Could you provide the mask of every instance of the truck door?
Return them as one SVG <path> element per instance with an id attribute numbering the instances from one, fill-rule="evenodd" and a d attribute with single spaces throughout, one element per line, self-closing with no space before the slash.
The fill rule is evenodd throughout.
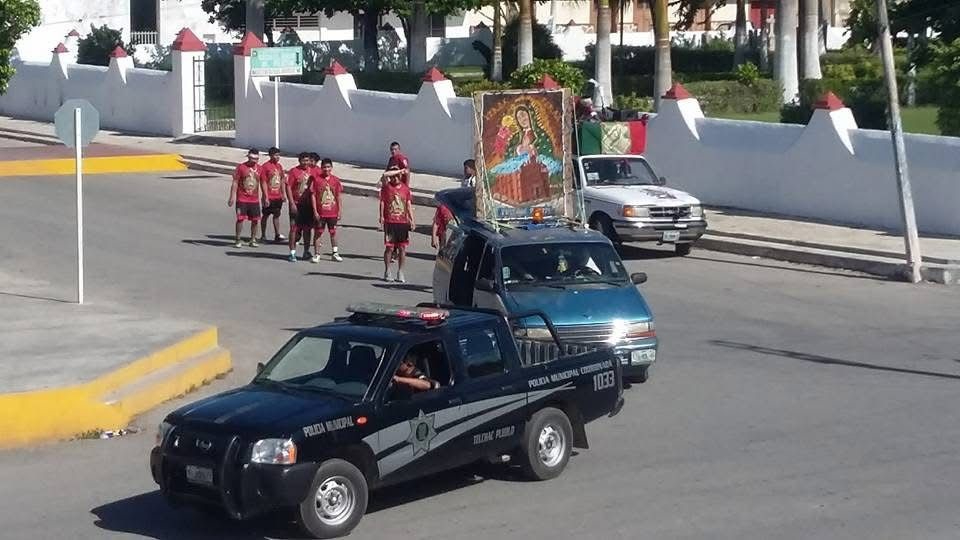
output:
<path id="1" fill-rule="evenodd" d="M 500 295 L 497 278 L 499 273 L 498 269 L 499 267 L 495 246 L 488 244 L 484 250 L 479 266 L 477 277 L 478 282 L 474 289 L 473 306 L 475 307 L 498 310 L 502 313 L 506 313 L 506 309 L 503 301 Z M 480 280 L 484 280 L 484 282 L 491 286 L 493 290 L 481 290 L 479 284 Z"/>
<path id="2" fill-rule="evenodd" d="M 453 337 L 459 358 L 459 386 L 463 402 L 461 406 L 462 424 L 456 428 L 463 433 L 461 448 L 474 459 L 506 453 L 518 444 L 524 430 L 527 405 L 526 381 L 521 374 L 514 355 L 509 355 L 501 345 L 512 339 L 489 327 L 477 327 L 461 331 Z"/>
<path id="3" fill-rule="evenodd" d="M 464 240 L 461 248 L 454 259 L 448 291 L 448 296 L 450 303 L 459 306 L 473 307 L 475 283 L 480 262 L 486 243 L 483 238 L 475 234 L 469 234 Z"/>
<path id="4" fill-rule="evenodd" d="M 447 241 L 439 251 L 436 258 L 433 274 L 433 291 L 434 301 L 441 304 L 445 304 L 450 302 L 449 295 L 450 294 L 449 287 L 451 280 L 454 262 L 462 246 L 464 239 L 464 234 L 461 229 L 451 224 L 450 229 L 450 235 Z"/>
<path id="5" fill-rule="evenodd" d="M 438 388 L 420 391 L 413 391 L 398 383 L 391 383 L 383 395 L 380 411 L 382 425 L 390 426 L 379 433 L 377 461 L 381 476 L 385 483 L 400 482 L 457 466 L 464 463 L 457 447 L 458 440 L 447 429 L 461 417 L 460 407 L 462 400 L 446 344 L 438 338 L 413 345 L 402 351 L 394 360 L 391 374 L 396 373 L 401 360 L 407 357 L 415 359 L 415 365 L 423 376 L 440 384 Z"/>

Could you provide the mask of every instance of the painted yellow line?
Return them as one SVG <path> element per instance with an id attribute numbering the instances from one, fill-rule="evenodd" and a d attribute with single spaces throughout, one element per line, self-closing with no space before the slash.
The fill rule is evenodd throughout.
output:
<path id="1" fill-rule="evenodd" d="M 45 390 L 0 394 L 0 448 L 18 447 L 33 443 L 73 438 L 97 430 L 113 430 L 127 426 L 134 417 L 165 401 L 186 393 L 231 370 L 232 366 L 230 352 L 218 348 L 216 327 L 203 331 L 87 383 Z M 105 393 L 118 390 L 166 367 L 171 371 L 157 380 L 138 388 L 114 402 L 107 404 Z M 177 371 L 176 366 L 189 361 L 191 365 L 186 369 Z"/>
<path id="2" fill-rule="evenodd" d="M 83 159 L 83 174 L 96 174 L 181 171 L 188 169 L 181 156 L 174 154 L 156 154 L 149 155 L 114 156 L 106 157 L 91 157 Z M 75 174 L 75 159 L 63 159 L 0 161 L 0 177 L 8 176 L 44 176 L 67 175 Z"/>

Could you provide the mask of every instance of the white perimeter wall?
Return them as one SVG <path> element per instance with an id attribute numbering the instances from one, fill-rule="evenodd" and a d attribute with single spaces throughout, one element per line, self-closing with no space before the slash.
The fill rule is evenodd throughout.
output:
<path id="1" fill-rule="evenodd" d="M 696 100 L 679 100 L 665 100 L 662 113 L 650 119 L 647 154 L 658 173 L 667 176 L 669 184 L 691 192 L 710 204 L 896 230 L 902 229 L 898 200 L 899 196 L 893 168 L 892 143 L 888 132 L 858 129 L 848 108 L 832 111 L 818 110 L 808 126 L 704 118 Z M 960 138 L 919 135 L 906 135 L 907 154 L 919 229 L 929 233 L 960 235 Z"/>

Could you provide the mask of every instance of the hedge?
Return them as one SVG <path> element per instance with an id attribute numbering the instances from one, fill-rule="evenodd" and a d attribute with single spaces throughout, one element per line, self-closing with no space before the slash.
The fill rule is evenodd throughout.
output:
<path id="1" fill-rule="evenodd" d="M 779 84 L 774 81 L 761 79 L 750 85 L 745 85 L 735 81 L 705 81 L 689 83 L 684 86 L 699 102 L 705 114 L 730 113 L 749 113 L 777 111 L 780 107 L 781 93 Z"/>
<path id="2" fill-rule="evenodd" d="M 781 110 L 781 122 L 807 124 L 813 113 L 813 105 L 829 91 L 837 95 L 852 112 L 859 127 L 867 129 L 887 129 L 887 95 L 886 87 L 882 80 L 862 80 L 852 82 L 833 79 L 821 79 L 817 80 L 802 80 L 800 87 L 800 101 L 798 105 L 786 105 Z"/>
<path id="3" fill-rule="evenodd" d="M 734 68 L 734 51 L 728 50 L 701 48 L 671 47 L 671 62 L 673 71 L 677 73 L 708 73 L 729 72 Z M 611 53 L 612 62 L 615 71 L 621 69 L 630 74 L 654 74 L 655 58 L 655 47 L 643 46 L 625 46 L 621 49 L 618 45 L 613 45 Z M 595 65 L 595 45 L 587 45 L 586 50 L 586 59 L 583 63 L 583 67 L 587 73 L 592 73 Z M 746 60 L 759 65 L 759 52 L 752 50 L 747 53 Z"/>

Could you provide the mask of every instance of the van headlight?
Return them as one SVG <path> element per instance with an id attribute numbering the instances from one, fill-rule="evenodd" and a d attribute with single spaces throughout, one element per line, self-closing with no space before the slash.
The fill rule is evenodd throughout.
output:
<path id="1" fill-rule="evenodd" d="M 645 206 L 623 206 L 622 211 L 623 217 L 634 218 L 648 218 L 650 215 L 650 208 Z"/>
<path id="2" fill-rule="evenodd" d="M 703 218 L 704 214 L 702 205 L 692 205 L 690 211 L 690 216 L 694 218 Z"/>
<path id="3" fill-rule="evenodd" d="M 653 337 L 656 335 L 653 321 L 631 322 L 620 320 L 615 320 L 612 325 L 611 332 L 606 342 L 610 344 L 615 344 L 627 339 L 639 339 Z"/>
<path id="4" fill-rule="evenodd" d="M 289 439 L 264 439 L 256 442 L 253 446 L 251 457 L 251 462 L 253 463 L 286 465 L 295 464 L 297 459 L 297 448 L 294 442 Z"/>

